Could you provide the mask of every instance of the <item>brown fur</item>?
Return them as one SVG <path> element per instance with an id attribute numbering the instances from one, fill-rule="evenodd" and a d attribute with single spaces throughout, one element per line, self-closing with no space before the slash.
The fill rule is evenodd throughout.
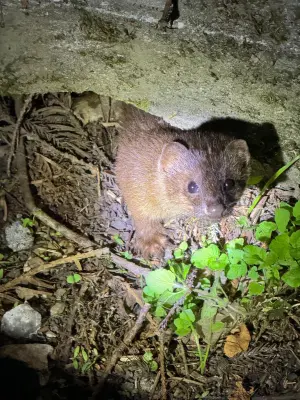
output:
<path id="1" fill-rule="evenodd" d="M 129 105 L 124 105 L 121 115 L 120 139 L 116 165 L 116 171 L 117 181 L 134 222 L 136 231 L 136 243 L 135 248 L 144 256 L 161 254 L 166 245 L 166 239 L 161 223 L 164 219 L 192 215 L 213 219 L 219 219 L 228 213 L 234 204 L 240 197 L 245 187 L 246 181 L 249 176 L 249 166 L 250 156 L 246 142 L 218 133 L 203 131 L 199 128 L 191 130 L 182 130 L 172 127 L 161 119 L 146 113 Z M 224 193 L 224 183 L 226 179 L 235 180 L 235 187 L 228 192 Z M 194 181 L 199 187 L 198 193 L 188 193 L 188 183 Z"/>

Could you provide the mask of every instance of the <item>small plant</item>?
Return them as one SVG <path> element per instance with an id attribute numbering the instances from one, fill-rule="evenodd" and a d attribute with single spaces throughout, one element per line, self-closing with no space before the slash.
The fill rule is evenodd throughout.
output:
<path id="1" fill-rule="evenodd" d="M 74 273 L 76 274 L 68 275 L 67 278 L 67 283 L 71 284 L 75 284 L 81 281 L 81 276 L 82 275 Z"/>
<path id="2" fill-rule="evenodd" d="M 112 238 L 118 245 L 122 246 L 124 245 L 124 241 L 120 238 L 120 236 L 116 234 L 116 236 L 115 234 Z"/>
<path id="3" fill-rule="evenodd" d="M 148 351 L 146 351 L 143 356 L 143 359 L 149 367 L 151 371 L 156 372 L 158 368 L 158 365 L 156 361 L 154 359 L 153 361 L 153 356 L 152 352 Z"/>
<path id="4" fill-rule="evenodd" d="M 34 218 L 30 219 L 32 218 L 23 218 L 21 219 L 23 227 L 33 227 L 35 224 Z"/>
<path id="5" fill-rule="evenodd" d="M 125 259 L 130 260 L 134 257 L 133 256 L 131 252 L 127 251 L 123 252 L 121 252 L 121 254 Z"/>
<path id="6" fill-rule="evenodd" d="M 76 346 L 73 353 L 73 359 L 72 357 L 73 362 L 73 366 L 76 370 L 80 370 L 82 374 L 85 374 L 87 371 L 91 369 L 96 362 L 98 358 L 98 352 L 96 348 L 93 349 L 93 359 L 91 360 L 87 352 L 83 346 Z"/>
<path id="7" fill-rule="evenodd" d="M 220 276 L 225 277 L 229 280 L 237 280 L 241 294 L 241 305 L 251 301 L 252 297 L 261 295 L 265 292 L 275 292 L 283 283 L 293 288 L 300 287 L 300 200 L 293 207 L 286 203 L 282 202 L 275 212 L 274 221 L 264 221 L 252 228 L 255 232 L 256 244 L 247 244 L 244 238 L 236 238 L 222 246 L 204 241 L 204 246 L 190 254 L 187 242 L 182 242 L 174 252 L 174 258 L 168 261 L 167 269 L 158 269 L 149 273 L 146 278 L 146 285 L 143 291 L 145 300 L 153 305 L 153 314 L 162 320 L 162 326 L 171 325 L 178 336 L 192 334 L 197 347 L 200 363 L 199 370 L 203 373 L 211 344 L 215 341 L 216 334 L 224 329 L 224 324 L 220 317 L 220 313 L 222 309 L 238 312 L 243 312 L 234 308 L 226 295 L 220 282 Z M 202 338 L 206 344 L 204 349 L 200 346 L 199 327 L 201 326 Z M 247 221 L 243 220 L 243 225 L 248 226 Z M 208 277 L 203 274 L 204 270 L 208 272 Z"/>

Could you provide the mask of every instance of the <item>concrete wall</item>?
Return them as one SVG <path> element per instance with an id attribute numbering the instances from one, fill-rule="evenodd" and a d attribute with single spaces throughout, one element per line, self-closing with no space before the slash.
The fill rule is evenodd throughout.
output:
<path id="1" fill-rule="evenodd" d="M 92 90 L 114 98 L 133 101 L 141 107 L 168 118 L 172 116 L 172 123 L 182 126 L 191 127 L 214 116 L 230 116 L 257 122 L 272 122 L 277 129 L 286 161 L 300 152 L 300 39 L 300 3 L 296 0 L 183 0 L 179 2 L 181 16 L 174 24 L 175 29 L 157 30 L 156 23 L 161 18 L 164 0 L 85 0 L 37 2 L 29 1 L 29 8 L 22 11 L 20 1 L 2 0 L 2 26 L 0 30 L 0 93 L 7 94 L 53 91 L 77 91 Z"/>

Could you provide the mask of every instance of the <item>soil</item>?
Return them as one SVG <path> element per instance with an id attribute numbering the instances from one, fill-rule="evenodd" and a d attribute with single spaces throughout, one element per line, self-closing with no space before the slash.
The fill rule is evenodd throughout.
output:
<path id="1" fill-rule="evenodd" d="M 164 399 L 160 366 L 153 370 L 143 357 L 146 351 L 152 352 L 154 360 L 161 364 L 161 347 L 164 351 L 164 377 L 166 381 L 168 399 L 257 399 L 297 399 L 300 391 L 300 316 L 298 291 L 284 288 L 277 299 L 260 297 L 249 311 L 245 321 L 252 337 L 248 350 L 230 359 L 224 355 L 225 331 L 210 352 L 204 375 L 199 373 L 195 342 L 189 337 L 179 338 L 168 330 L 164 334 L 164 342 L 150 317 L 144 318 L 139 325 L 139 316 L 143 310 L 142 291 L 144 280 L 140 273 L 134 273 L 134 266 L 139 271 L 163 266 L 181 240 L 188 240 L 191 249 L 199 248 L 204 236 L 214 241 L 244 236 L 250 244 L 255 241 L 252 231 L 248 231 L 237 224 L 237 217 L 244 215 L 260 189 L 253 186 L 247 188 L 233 215 L 214 225 L 194 219 L 167 221 L 166 225 L 171 243 L 164 260 L 144 261 L 134 254 L 130 261 L 121 256 L 123 252 L 130 251 L 134 228 L 115 181 L 114 162 L 117 147 L 118 125 L 113 100 L 99 95 L 98 117 L 82 116 L 74 105 L 78 103 L 79 95 L 72 93 L 52 93 L 32 96 L 26 107 L 23 98 L 1 98 L 0 106 L 0 252 L 3 256 L 0 263 L 5 275 L 0 281 L 0 318 L 17 303 L 27 302 L 42 315 L 42 326 L 35 342 L 47 343 L 53 346 L 47 378 L 41 388 L 40 399 L 86 399 L 92 396 L 102 399 Z M 259 206 L 251 216 L 252 224 L 270 218 L 280 201 L 294 202 L 296 187 L 278 184 L 264 196 Z M 4 228 L 21 219 L 31 221 L 29 229 L 35 243 L 30 248 L 15 252 L 9 249 Z M 21 178 L 18 156 L 24 138 L 26 171 L 35 205 L 60 224 L 55 228 L 36 217 L 32 220 L 32 209 L 24 192 L 27 179 Z M 1 287 L 33 268 L 63 259 L 71 256 L 70 262 L 61 262 L 34 275 L 35 279 L 21 281 L 2 292 Z M 90 248 L 60 234 L 61 225 L 90 241 Z M 113 256 L 78 258 L 78 254 L 106 247 Z M 11 148 L 18 124 L 15 147 L 15 156 L 7 174 Z M 1 344 L 25 342 L 1 336 Z M 75 274 L 81 275 L 78 283 L 68 283 L 67 278 Z M 136 329 L 136 333 L 128 340 L 128 334 Z M 264 160 L 263 169 L 268 169 L 268 162 Z M 276 301 L 276 307 L 267 308 Z"/>

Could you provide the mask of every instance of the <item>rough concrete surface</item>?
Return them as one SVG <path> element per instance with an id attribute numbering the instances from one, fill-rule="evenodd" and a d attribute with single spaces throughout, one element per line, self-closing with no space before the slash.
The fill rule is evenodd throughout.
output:
<path id="1" fill-rule="evenodd" d="M 182 126 L 191 127 L 212 117 L 234 117 L 256 122 L 272 122 L 277 129 L 284 152 L 285 161 L 292 159 L 300 150 L 300 77 L 300 3 L 296 0 L 193 0 L 179 1 L 180 17 L 174 24 L 174 29 L 156 30 L 156 23 L 161 18 L 164 0 L 113 0 L 107 1 L 95 0 L 51 1 L 39 3 L 29 0 L 28 10 L 21 9 L 21 2 L 13 0 L 2 0 L 2 9 L 0 36 L 0 93 L 5 94 L 56 91 L 72 91 L 79 92 L 90 90 L 119 99 L 130 100 L 145 109 L 168 118 L 172 116 L 172 123 Z"/>

